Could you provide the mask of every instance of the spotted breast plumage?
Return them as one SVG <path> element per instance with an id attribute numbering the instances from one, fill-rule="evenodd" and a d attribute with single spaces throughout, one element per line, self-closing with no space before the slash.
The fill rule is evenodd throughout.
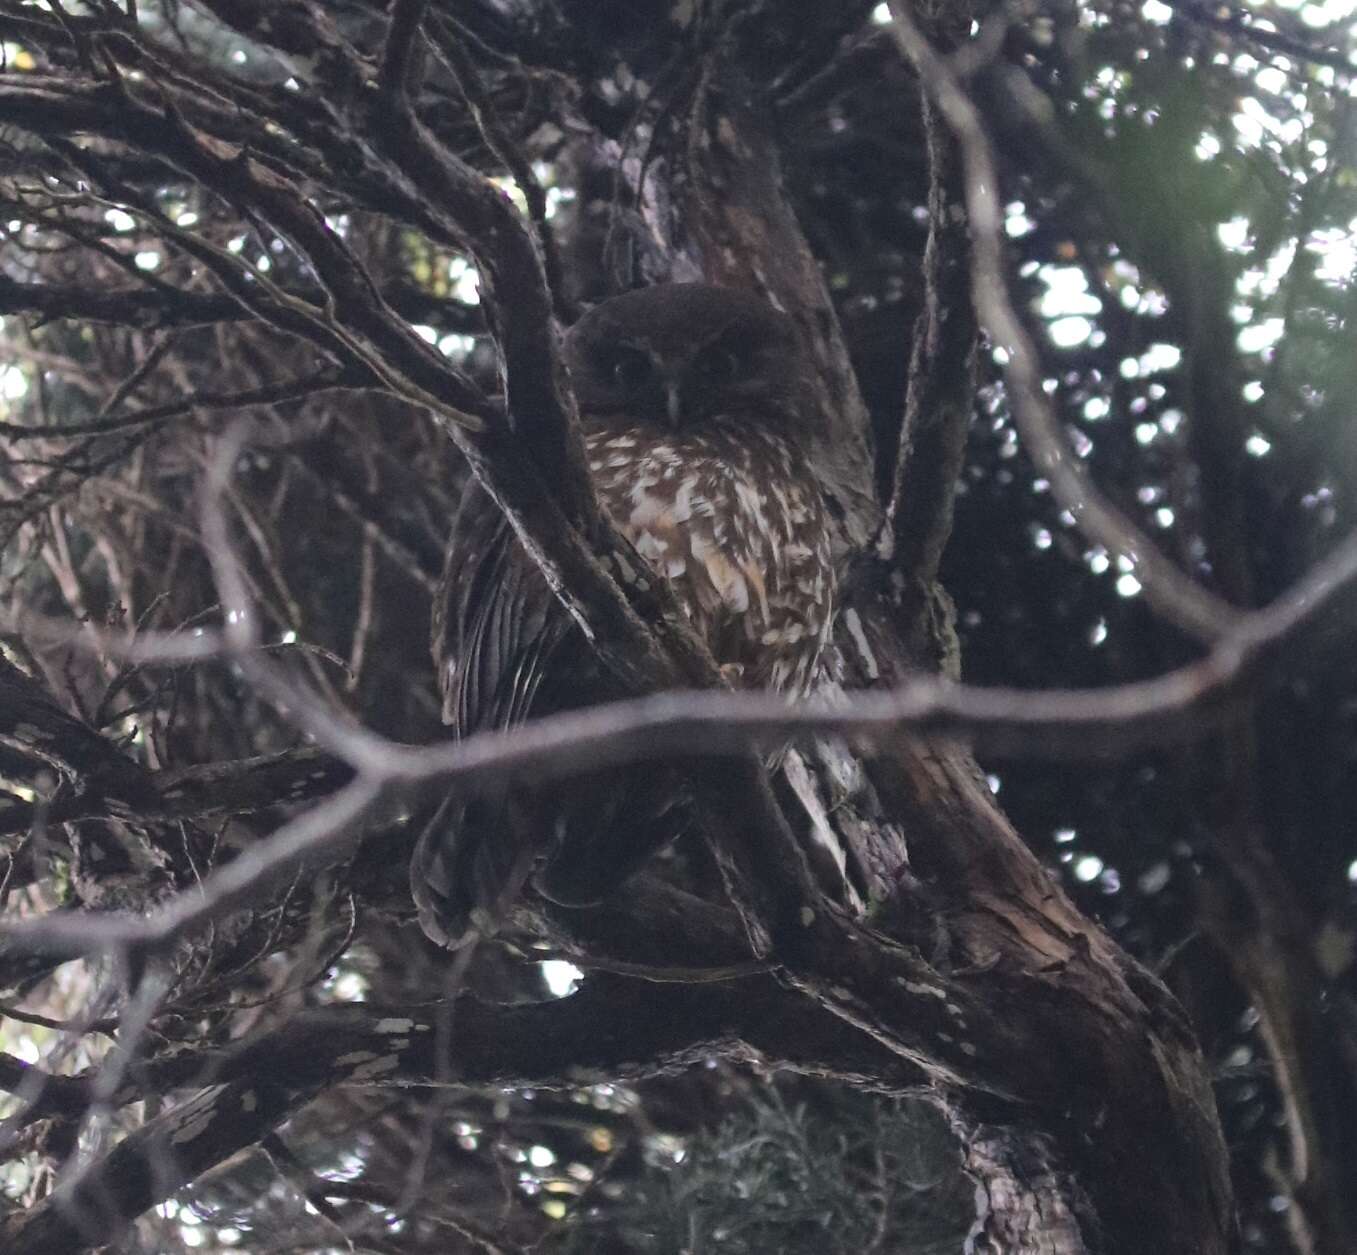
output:
<path id="1" fill-rule="evenodd" d="M 566 359 L 579 404 L 590 470 L 601 503 L 641 559 L 665 579 L 732 684 L 801 694 L 813 687 L 833 621 L 836 589 L 824 500 L 810 466 L 807 368 L 792 322 L 750 294 L 697 283 L 636 291 L 604 302 L 579 321 L 566 338 Z M 436 941 L 453 947 L 494 929 L 530 875 L 543 895 L 569 906 L 604 898 L 688 822 L 681 777 L 673 768 L 613 769 L 550 787 L 522 787 L 452 805 L 421 837 L 410 876 L 422 927 Z M 459 736 L 618 695 L 489 497 L 473 485 L 455 521 L 434 621 L 433 643 L 447 721 Z"/>

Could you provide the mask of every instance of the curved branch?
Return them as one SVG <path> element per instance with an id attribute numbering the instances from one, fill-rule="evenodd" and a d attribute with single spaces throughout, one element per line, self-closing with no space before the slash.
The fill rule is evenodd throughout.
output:
<path id="1" fill-rule="evenodd" d="M 139 1064 L 112 1101 L 119 1104 L 188 1084 L 210 1086 L 143 1126 L 37 1206 L 0 1222 L 0 1242 L 11 1255 L 77 1251 L 107 1243 L 144 1211 L 239 1151 L 257 1143 L 323 1089 L 336 1085 L 578 1086 L 591 1076 L 616 1081 L 674 1073 L 713 1056 L 750 1059 L 870 1085 L 888 1093 L 915 1089 L 920 1074 L 830 1016 L 807 1016 L 805 1007 L 766 976 L 702 986 L 661 985 L 601 974 L 574 995 L 558 1002 L 496 1006 L 464 994 L 446 1007 L 331 1007 L 306 1012 L 216 1055 L 187 1055 Z M 57 1077 L 61 1087 L 35 1115 L 80 1111 L 80 1091 L 98 1081 Z M 0 1066 L 0 1086 L 7 1088 L 28 1076 Z"/>
<path id="2" fill-rule="evenodd" d="M 1148 602 L 1176 625 L 1207 644 L 1218 641 L 1236 627 L 1240 612 L 1183 573 L 1136 524 L 1098 489 L 1070 447 L 1042 387 L 1039 354 L 1009 295 L 1005 274 L 1001 193 L 997 162 L 981 116 L 952 69 L 922 35 L 904 0 L 890 0 L 894 31 L 899 44 L 960 143 L 965 174 L 966 200 L 972 233 L 972 295 L 983 326 L 1008 353 L 1004 374 L 1015 420 L 1030 456 L 1051 484 L 1053 493 L 1089 538 L 1132 561 Z"/>

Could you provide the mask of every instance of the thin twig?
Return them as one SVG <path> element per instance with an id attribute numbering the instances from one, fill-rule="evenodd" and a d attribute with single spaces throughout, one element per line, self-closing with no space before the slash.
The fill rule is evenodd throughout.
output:
<path id="1" fill-rule="evenodd" d="M 476 66 L 456 32 L 444 28 L 440 33 L 443 37 L 433 44 L 434 52 L 453 76 L 472 114 L 482 138 L 493 155 L 504 164 L 522 193 L 542 261 L 555 315 L 564 323 L 573 322 L 576 312 L 567 299 L 564 268 L 558 244 L 548 219 L 546 195 L 531 165 L 503 123 Z"/>
<path id="2" fill-rule="evenodd" d="M 276 404 L 309 396 L 328 390 L 350 388 L 361 383 L 357 372 L 346 374 L 331 368 L 324 368 L 295 379 L 228 393 L 201 392 L 177 401 L 132 412 L 113 414 L 87 421 L 47 426 L 34 426 L 0 422 L 0 434 L 12 440 L 64 439 L 107 434 L 174 418 L 191 417 L 196 411 L 235 410 L 251 406 Z"/>
<path id="3" fill-rule="evenodd" d="M 1297 37 L 1257 25 L 1252 14 L 1239 11 L 1230 12 L 1219 5 L 1208 5 L 1199 0 L 1167 0 L 1177 15 L 1185 20 L 1246 39 L 1270 51 L 1313 64 L 1325 66 L 1350 75 L 1357 71 L 1351 55 L 1338 48 L 1317 47 Z M 1336 22 L 1339 29 L 1351 32 L 1350 26 Z"/>
<path id="4" fill-rule="evenodd" d="M 133 635 L 108 630 L 98 635 L 98 647 L 146 663 L 231 657 L 261 683 L 265 697 L 282 703 L 317 742 L 372 778 L 407 784 L 438 780 L 488 784 L 530 771 L 551 776 L 656 757 L 725 754 L 825 734 L 877 741 L 905 732 L 953 735 L 970 739 L 987 754 L 1026 758 L 1079 759 L 1129 753 L 1150 746 L 1196 739 L 1220 723 L 1231 699 L 1262 672 L 1304 654 L 1312 633 L 1348 609 L 1357 587 L 1357 535 L 1349 538 L 1279 599 L 1260 610 L 1239 616 L 1231 632 L 1203 659 L 1150 680 L 1090 690 L 979 688 L 923 675 L 892 691 L 866 691 L 790 704 L 773 693 L 679 690 L 537 719 L 510 732 L 481 733 L 458 742 L 423 746 L 400 745 L 338 719 L 332 709 L 305 693 L 264 660 L 253 634 L 253 612 L 236 564 L 217 558 L 229 627 L 186 639 L 176 632 Z M 40 640 L 80 643 L 84 625 L 29 618 L 12 624 Z M 220 537 L 213 536 L 207 548 L 216 554 Z"/>

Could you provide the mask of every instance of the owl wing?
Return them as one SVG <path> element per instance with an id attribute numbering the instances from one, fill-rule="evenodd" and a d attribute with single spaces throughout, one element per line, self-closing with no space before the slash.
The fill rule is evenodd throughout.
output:
<path id="1" fill-rule="evenodd" d="M 502 512 L 479 484 L 473 481 L 465 494 L 450 539 L 432 623 L 432 649 L 443 701 L 443 718 L 459 739 L 480 731 L 510 728 L 524 720 L 532 708 L 540 711 L 539 690 L 553 672 L 551 663 L 574 627 L 535 564 L 527 557 Z"/>
<path id="2" fill-rule="evenodd" d="M 435 941 L 452 949 L 495 931 L 531 875 L 543 895 L 566 906 L 583 906 L 601 900 L 690 823 L 680 774 L 671 767 L 658 766 L 642 773 L 615 768 L 537 788 L 526 782 L 448 799 L 422 834 L 411 861 L 411 889 L 423 930 Z M 528 718 L 607 698 L 611 691 L 575 622 L 566 613 L 492 499 L 475 484 L 465 496 L 454 525 L 433 618 L 433 648 L 446 720 L 457 737 L 512 727 Z"/>
<path id="3" fill-rule="evenodd" d="M 512 727 L 530 715 L 559 707 L 559 690 L 576 669 L 556 662 L 576 630 L 492 498 L 473 480 L 464 496 L 451 533 L 432 620 L 432 648 L 443 704 L 443 716 L 457 738 Z M 512 904 L 540 855 L 540 827 L 529 790 L 503 788 L 447 799 L 420 838 L 410 864 L 411 887 L 423 931 L 438 943 L 454 948 L 493 928 Z"/>

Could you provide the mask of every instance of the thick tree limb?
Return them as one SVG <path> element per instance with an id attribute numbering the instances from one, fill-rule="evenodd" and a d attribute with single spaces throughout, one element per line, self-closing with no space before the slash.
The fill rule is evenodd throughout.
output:
<path id="1" fill-rule="evenodd" d="M 627 1081 L 678 1071 L 710 1057 L 750 1058 L 900 1093 L 914 1089 L 918 1074 L 829 1015 L 807 1019 L 804 1007 L 766 976 L 702 986 L 660 985 L 617 977 L 593 977 L 579 993 L 558 1002 L 495 1007 L 464 995 L 445 1008 L 334 1007 L 307 1012 L 215 1056 L 188 1055 L 141 1064 L 113 1102 L 127 1103 L 143 1092 L 163 1093 L 184 1084 L 211 1086 L 140 1128 L 38 1206 L 0 1222 L 0 1239 L 13 1255 L 79 1250 L 106 1243 L 144 1211 L 233 1154 L 257 1143 L 323 1089 L 337 1085 L 576 1086 L 592 1078 Z M 79 1114 L 84 1080 L 57 1078 L 32 1116 Z M 28 1073 L 0 1057 L 0 1083 L 7 1089 L 29 1079 Z"/>

